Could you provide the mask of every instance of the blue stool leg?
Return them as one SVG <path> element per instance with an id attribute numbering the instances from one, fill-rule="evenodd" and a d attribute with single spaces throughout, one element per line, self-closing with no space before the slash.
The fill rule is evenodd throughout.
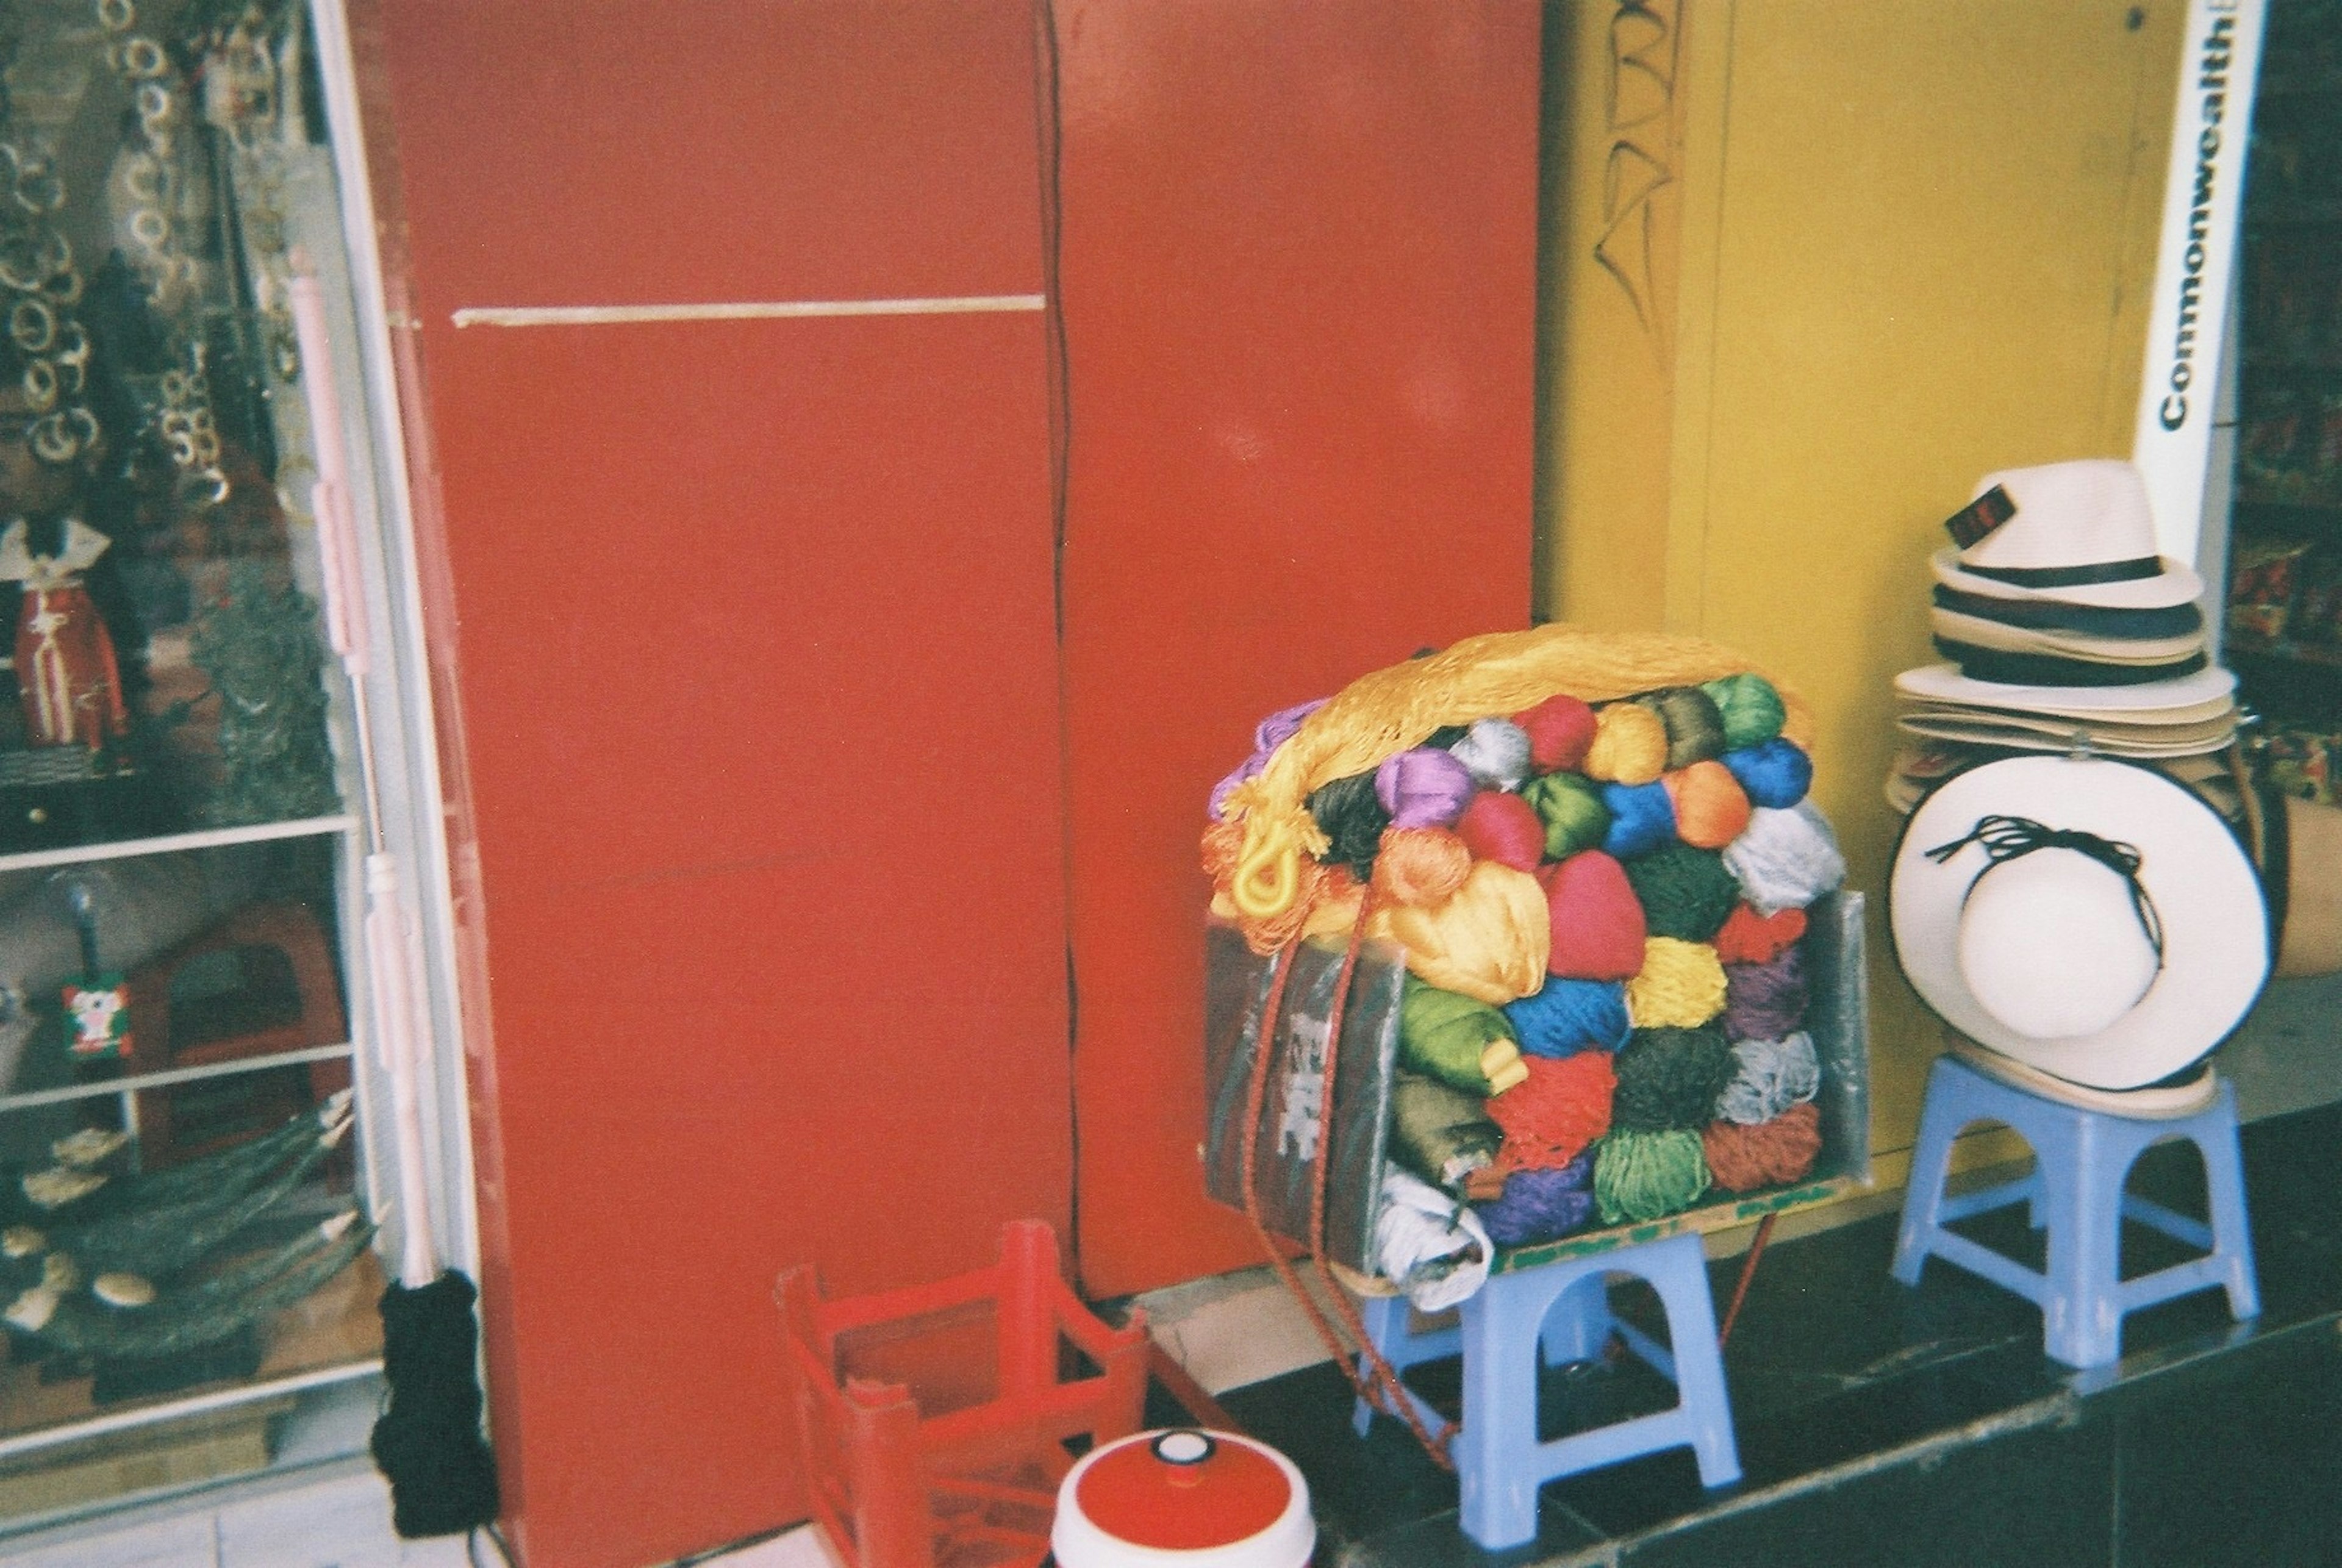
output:
<path id="1" fill-rule="evenodd" d="M 2234 1112 L 2234 1086 L 2223 1083 L 2221 1107 L 2226 1114 L 2222 1127 L 2197 1139 L 2206 1169 L 2209 1218 L 2216 1250 L 2226 1262 L 2225 1286 L 2233 1317 L 2241 1322 L 2260 1315 L 2253 1248 L 2241 1164 L 2240 1142 Z"/>
<path id="2" fill-rule="evenodd" d="M 1389 1360 L 1407 1328 L 1408 1302 L 1402 1296 L 1364 1296 L 1359 1303 L 1362 1323 L 1377 1352 Z M 1367 1435 L 1375 1409 L 1363 1396 L 1354 1401 L 1353 1427 L 1359 1437 Z M 1361 1354 L 1359 1371 L 1363 1378 L 1368 1366 Z M 1401 1363 L 1393 1361 L 1395 1370 L 1404 1371 Z"/>
<path id="3" fill-rule="evenodd" d="M 2114 1151 L 2100 1117 L 2087 1115 L 2077 1118 L 2069 1134 L 2075 1147 L 2057 1153 L 2065 1181 L 2043 1180 L 2039 1199 L 2047 1220 L 2047 1299 L 2044 1303 L 2046 1354 L 2079 1369 L 2108 1365 L 2119 1358 L 2122 1312 L 2117 1289 L 2122 1184 L 2129 1164 Z M 2037 1151 L 2046 1168 L 2051 1151 Z"/>
<path id="4" fill-rule="evenodd" d="M 1702 1485 L 1712 1489 L 1736 1483 L 1741 1474 L 1704 1253 L 1696 1236 L 1685 1235 L 1682 1247 L 1670 1247 L 1657 1269 L 1665 1273 L 1659 1293 L 1666 1308 L 1679 1407 L 1687 1417 Z"/>
<path id="5" fill-rule="evenodd" d="M 1485 1549 L 1497 1550 L 1530 1542 L 1536 1533 L 1537 1493 L 1543 1478 L 1536 1461 L 1540 1331 L 1547 1305 L 1587 1271 L 1575 1263 L 1494 1276 L 1462 1309 L 1464 1395 L 1463 1424 L 1454 1442 L 1459 1484 L 1459 1522 L 1466 1533 Z"/>
<path id="6" fill-rule="evenodd" d="M 1963 1114 L 1952 1094 L 1944 1093 L 1946 1068 L 1940 1058 L 1932 1071 L 1906 1188 L 1906 1196 L 1890 1275 L 1906 1285 L 1917 1284 L 1929 1246 L 1938 1224 L 1954 1140 L 1962 1124 Z"/>
<path id="7" fill-rule="evenodd" d="M 1609 1308 L 1606 1275 L 1591 1272 L 1563 1291 L 1546 1312 L 1539 1334 L 1545 1366 L 1554 1366 L 1599 1360 L 1605 1353 L 1615 1321 Z"/>

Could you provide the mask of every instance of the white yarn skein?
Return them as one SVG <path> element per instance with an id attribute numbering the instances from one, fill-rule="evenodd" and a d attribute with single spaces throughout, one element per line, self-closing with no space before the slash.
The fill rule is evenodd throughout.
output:
<path id="1" fill-rule="evenodd" d="M 1516 791 L 1530 774 L 1532 762 L 1532 744 L 1526 731 L 1509 719 L 1492 717 L 1474 721 L 1465 735 L 1450 748 L 1451 754 L 1463 764 L 1475 781 L 1483 785 L 1506 791 Z"/>
<path id="2" fill-rule="evenodd" d="M 1747 827 L 1723 851 L 1723 862 L 1741 888 L 1745 899 L 1759 915 L 1768 917 L 1786 909 L 1801 908 L 1839 885 L 1846 876 L 1847 866 L 1827 822 L 1809 799 L 1789 808 L 1756 808 Z"/>
<path id="3" fill-rule="evenodd" d="M 1386 1171 L 1374 1229 L 1377 1273 L 1399 1285 L 1417 1310 L 1429 1314 L 1456 1305 L 1476 1293 L 1488 1278 L 1496 1250 L 1479 1217 L 1467 1207 L 1407 1172 L 1393 1167 Z"/>
<path id="4" fill-rule="evenodd" d="M 1820 1074 L 1817 1052 L 1809 1033 L 1799 1031 L 1777 1041 L 1756 1039 L 1740 1041 L 1732 1047 L 1739 1066 L 1735 1077 L 1719 1097 L 1716 1113 L 1720 1119 L 1742 1125 L 1754 1125 L 1773 1120 L 1797 1104 L 1813 1100 L 1819 1090 Z"/>

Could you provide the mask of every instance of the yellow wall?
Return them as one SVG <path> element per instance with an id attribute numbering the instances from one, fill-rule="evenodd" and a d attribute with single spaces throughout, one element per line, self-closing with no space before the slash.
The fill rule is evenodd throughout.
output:
<path id="1" fill-rule="evenodd" d="M 2179 47 L 2180 6 L 2108 0 L 1556 0 L 1547 14 L 1552 104 L 1540 610 L 1551 618 L 1696 632 L 1740 649 L 1797 685 L 1819 713 L 1817 793 L 1877 915 L 1897 823 L 1879 790 L 1895 743 L 1890 677 L 1927 658 L 1926 556 L 1977 476 L 1997 467 L 2128 451 Z M 1937 1030 L 1896 972 L 1874 917 L 1874 1128 L 1883 1179 L 1899 1180 Z"/>

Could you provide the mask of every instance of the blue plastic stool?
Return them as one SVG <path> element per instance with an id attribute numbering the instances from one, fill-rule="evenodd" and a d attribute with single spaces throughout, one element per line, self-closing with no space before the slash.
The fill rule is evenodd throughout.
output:
<path id="1" fill-rule="evenodd" d="M 1697 1234 L 1688 1233 L 1493 1276 L 1459 1308 L 1460 1325 L 1418 1333 L 1404 1297 L 1369 1297 L 1363 1303 L 1365 1325 L 1393 1371 L 1457 1354 L 1463 1357 L 1463 1419 L 1452 1448 L 1461 1489 L 1460 1523 L 1482 1548 L 1496 1550 L 1529 1542 L 1536 1533 L 1537 1491 L 1553 1479 L 1676 1446 L 1693 1447 L 1702 1483 L 1712 1488 L 1736 1483 L 1740 1473 L 1704 1255 Z M 1599 1358 L 1612 1334 L 1677 1387 L 1676 1407 L 1546 1442 L 1537 1440 L 1539 1366 Z M 1655 1288 L 1665 1310 L 1672 1352 L 1611 1313 L 1605 1277 L 1613 1273 L 1638 1274 Z M 1353 1419 L 1363 1436 L 1374 1412 L 1361 1400 Z M 1409 1389 L 1427 1423 L 1436 1429 L 1443 1419 Z"/>
<path id="2" fill-rule="evenodd" d="M 2233 1317 L 2247 1320 L 2259 1313 L 2233 1087 L 2222 1081 L 2211 1105 L 2171 1119 L 2125 1116 L 2048 1100 L 1947 1055 L 1936 1061 L 1928 1083 L 1891 1273 L 1899 1283 L 1915 1285 L 1930 1253 L 2034 1302 L 2044 1311 L 2046 1354 L 2077 1369 L 2108 1365 L 2119 1358 L 2122 1317 L 2129 1312 L 2215 1285 L 2226 1288 Z M 2210 1213 L 2208 1224 L 2121 1190 L 2133 1163 L 2151 1144 L 2179 1137 L 2195 1143 L 2204 1159 Z M 1956 1198 L 1943 1193 L 1955 1136 L 1977 1121 L 2000 1122 L 2020 1134 L 2037 1156 L 2031 1174 Z M 2032 1225 L 2047 1229 L 2047 1271 L 2037 1273 L 1946 1227 L 1950 1222 L 2020 1202 L 2029 1203 Z M 2207 1253 L 2186 1263 L 2126 1281 L 2119 1279 L 2119 1232 L 2126 1217 Z"/>

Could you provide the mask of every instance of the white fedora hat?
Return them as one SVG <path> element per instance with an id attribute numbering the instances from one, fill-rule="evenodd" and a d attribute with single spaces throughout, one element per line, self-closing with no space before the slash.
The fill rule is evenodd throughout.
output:
<path id="1" fill-rule="evenodd" d="M 1981 681 L 1964 675 L 1957 665 L 1946 662 L 1906 671 L 1895 677 L 1897 693 L 1912 700 L 2069 715 L 2134 715 L 2130 723 L 2183 716 L 2191 719 L 2216 715 L 2232 709 L 2237 677 L 2225 667 L 2212 666 L 2181 676 L 2129 684 L 2101 686 L 2067 686 L 2013 684 Z"/>
<path id="2" fill-rule="evenodd" d="M 1969 505 L 1947 523 L 1961 544 L 1935 553 L 1930 566 L 1937 582 L 1957 590 L 1993 598 L 2050 600 L 2081 605 L 2138 609 L 2172 606 L 2197 601 L 2203 594 L 2203 581 L 2190 566 L 2158 554 L 2148 497 L 2139 471 L 2126 459 L 2086 459 L 1996 472 L 1979 480 Z"/>
<path id="3" fill-rule="evenodd" d="M 2244 846 L 2209 804 L 2159 772 L 2112 760 L 2027 755 L 1987 763 L 1947 779 L 1913 813 L 1894 854 L 1888 889 L 1891 934 L 1903 971 L 1927 1004 L 1967 1038 L 2057 1077 L 2091 1087 L 2123 1090 L 2154 1083 L 2203 1057 L 2231 1033 L 2257 997 L 2271 967 L 2267 913 L 2260 883 Z"/>

